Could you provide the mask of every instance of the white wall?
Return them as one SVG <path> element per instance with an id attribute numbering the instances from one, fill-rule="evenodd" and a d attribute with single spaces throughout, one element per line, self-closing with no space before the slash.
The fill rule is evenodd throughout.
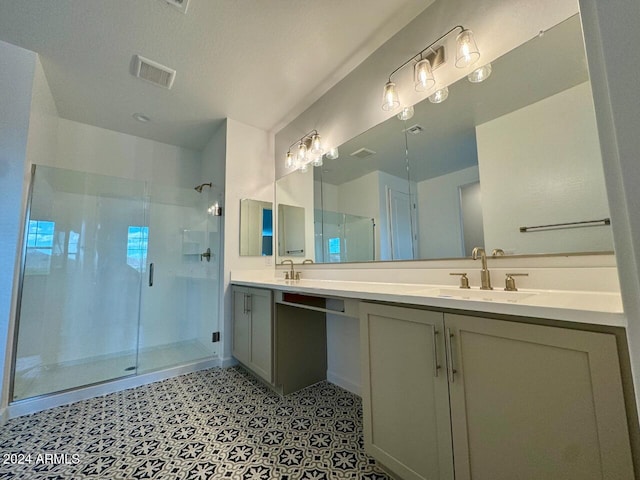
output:
<path id="1" fill-rule="evenodd" d="M 461 24 L 473 30 L 482 54 L 481 63 L 490 62 L 545 30 L 578 12 L 577 0 L 438 0 L 417 17 L 406 27 L 387 42 L 309 108 L 288 125 L 278 132 L 275 139 L 276 179 L 286 174 L 284 157 L 288 147 L 295 139 L 314 128 L 318 130 L 327 146 L 337 146 L 391 117 L 398 111 L 384 112 L 381 108 L 382 89 L 391 71 L 441 35 L 450 27 Z M 407 105 L 413 105 L 433 92 L 415 93 L 411 79 L 411 68 L 407 68 L 394 78 L 397 82 L 401 101 Z M 443 85 L 450 85 L 467 74 L 474 68 L 458 69 L 449 62 L 437 70 L 438 81 Z"/>
<path id="2" fill-rule="evenodd" d="M 231 356 L 231 321 L 232 305 L 229 284 L 231 271 L 246 270 L 273 270 L 273 257 L 244 257 L 239 255 L 240 209 L 240 199 L 248 198 L 270 202 L 274 202 L 274 183 L 273 140 L 267 132 L 231 119 L 226 120 L 226 161 L 224 229 L 224 299 L 224 323 L 222 331 L 224 342 L 223 360 L 227 361 Z M 311 197 L 310 203 L 312 207 L 313 192 L 309 189 Z"/>
<path id="3" fill-rule="evenodd" d="M 15 294 L 14 281 L 17 271 L 17 260 L 22 238 L 21 230 L 25 196 L 23 189 L 27 164 L 27 144 L 33 81 L 37 58 L 34 53 L 0 41 L 0 110 L 0 196 L 1 200 L 0 217 L 0 247 L 4 254 L 0 256 L 0 367 L 3 373 L 0 383 L 1 400 L 0 405 L 0 423 L 2 419 L 2 413 L 8 402 L 9 368 L 10 359 L 8 346 L 12 338 L 11 320 L 14 316 Z"/>
<path id="4" fill-rule="evenodd" d="M 608 251 L 613 249 L 611 228 L 607 226 L 543 231 L 531 233 L 520 233 L 519 227 L 583 221 L 610 217 L 607 200 L 591 89 L 589 81 L 555 95 L 476 127 L 480 176 L 483 195 L 485 249 L 503 248 L 507 253 L 566 252 L 571 244 L 570 251 Z M 553 171 L 555 181 L 549 182 L 548 171 Z"/>
<path id="5" fill-rule="evenodd" d="M 417 183 L 418 201 L 419 247 L 419 258 L 455 258 L 463 254 L 463 242 L 462 237 L 459 187 L 479 180 L 478 166 L 474 166 Z"/>
<path id="6" fill-rule="evenodd" d="M 105 129 L 60 118 L 58 129 L 58 144 L 57 155 L 50 157 L 44 164 L 50 166 L 75 170 L 85 172 L 144 181 L 150 181 L 162 185 L 190 188 L 202 183 L 201 153 L 196 151 Z"/>

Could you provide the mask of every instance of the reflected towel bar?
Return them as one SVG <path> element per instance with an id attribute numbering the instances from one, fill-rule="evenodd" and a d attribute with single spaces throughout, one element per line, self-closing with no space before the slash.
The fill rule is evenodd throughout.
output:
<path id="1" fill-rule="evenodd" d="M 524 233 L 537 230 L 555 229 L 572 228 L 584 227 L 591 226 L 610 225 L 611 223 L 610 217 L 604 219 L 564 223 L 544 225 L 524 227 L 520 227 L 519 231 Z"/>

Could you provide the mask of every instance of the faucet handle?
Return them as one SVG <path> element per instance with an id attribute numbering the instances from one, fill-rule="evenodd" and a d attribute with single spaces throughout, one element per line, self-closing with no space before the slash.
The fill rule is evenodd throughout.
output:
<path id="1" fill-rule="evenodd" d="M 300 272 L 295 272 L 295 280 L 299 280 L 301 279 L 300 274 Z"/>
<path id="2" fill-rule="evenodd" d="M 289 280 L 289 272 L 287 271 L 285 271 L 285 275 L 284 278 L 285 280 Z"/>
<path id="3" fill-rule="evenodd" d="M 460 276 L 460 284 L 459 288 L 465 289 L 469 289 L 470 288 L 469 284 L 469 280 L 467 276 L 467 273 L 450 273 L 451 276 Z"/>
<path id="4" fill-rule="evenodd" d="M 495 248 L 497 249 L 493 249 L 491 256 L 494 257 L 500 256 L 504 256 L 505 254 L 504 250 L 499 248 Z"/>
<path id="5" fill-rule="evenodd" d="M 513 277 L 518 276 L 527 276 L 530 274 L 526 273 L 506 273 L 505 283 L 505 287 L 504 290 L 507 291 L 517 291 L 515 280 Z"/>

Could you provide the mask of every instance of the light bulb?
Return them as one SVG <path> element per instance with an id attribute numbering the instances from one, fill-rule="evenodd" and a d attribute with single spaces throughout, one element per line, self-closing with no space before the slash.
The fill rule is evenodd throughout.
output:
<path id="1" fill-rule="evenodd" d="M 322 148 L 321 140 L 320 135 L 316 133 L 312 136 L 310 153 L 317 156 L 321 156 L 324 152 Z"/>
<path id="2" fill-rule="evenodd" d="M 449 93 L 448 87 L 444 87 L 440 89 L 439 89 L 430 96 L 428 97 L 430 102 L 436 104 L 444 102 L 448 97 Z"/>
<path id="3" fill-rule="evenodd" d="M 491 63 L 487 63 L 487 64 L 475 70 L 468 75 L 468 80 L 472 83 L 479 83 L 487 79 L 491 75 L 492 71 L 492 67 Z"/>
<path id="4" fill-rule="evenodd" d="M 314 167 L 319 167 L 323 165 L 323 159 L 322 155 L 320 155 L 316 157 L 311 162 Z"/>
<path id="5" fill-rule="evenodd" d="M 404 107 L 398 115 L 397 113 L 397 118 L 400 120 L 405 121 L 411 119 L 414 115 L 414 107 L 412 106 L 407 106 L 409 107 Z"/>
<path id="6" fill-rule="evenodd" d="M 398 94 L 395 88 L 395 83 L 391 82 L 387 82 L 384 88 L 382 109 L 386 111 L 390 111 L 396 109 L 400 104 Z"/>
<path id="7" fill-rule="evenodd" d="M 428 59 L 423 59 L 414 65 L 414 74 L 415 90 L 419 92 L 426 91 L 435 85 L 435 79 L 432 70 L 431 65 Z"/>
<path id="8" fill-rule="evenodd" d="M 305 160 L 307 155 L 307 146 L 303 143 L 301 142 L 298 147 L 298 151 L 297 156 L 298 163 L 304 163 Z"/>
<path id="9" fill-rule="evenodd" d="M 289 151 L 288 151 L 286 155 L 286 168 L 290 168 L 289 169 L 294 167 L 295 161 L 294 155 Z"/>
<path id="10" fill-rule="evenodd" d="M 456 37 L 456 55 L 455 66 L 459 68 L 464 68 L 477 62 L 480 57 L 480 53 L 476 44 L 473 33 L 469 30 L 464 30 Z"/>
<path id="11" fill-rule="evenodd" d="M 337 147 L 332 147 L 334 148 L 329 149 L 326 154 L 326 158 L 333 160 L 339 158 L 339 152 Z"/>

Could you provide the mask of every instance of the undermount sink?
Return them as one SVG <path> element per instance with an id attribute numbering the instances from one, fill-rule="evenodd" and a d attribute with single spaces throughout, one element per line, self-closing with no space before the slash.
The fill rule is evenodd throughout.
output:
<path id="1" fill-rule="evenodd" d="M 524 299 L 537 295 L 537 292 L 506 291 L 502 290 L 489 290 L 471 289 L 449 288 L 439 288 L 435 289 L 431 288 L 422 290 L 426 296 L 431 296 L 443 298 L 449 298 L 466 300 L 516 303 Z M 414 291 L 413 294 L 421 293 L 419 291 Z"/>

